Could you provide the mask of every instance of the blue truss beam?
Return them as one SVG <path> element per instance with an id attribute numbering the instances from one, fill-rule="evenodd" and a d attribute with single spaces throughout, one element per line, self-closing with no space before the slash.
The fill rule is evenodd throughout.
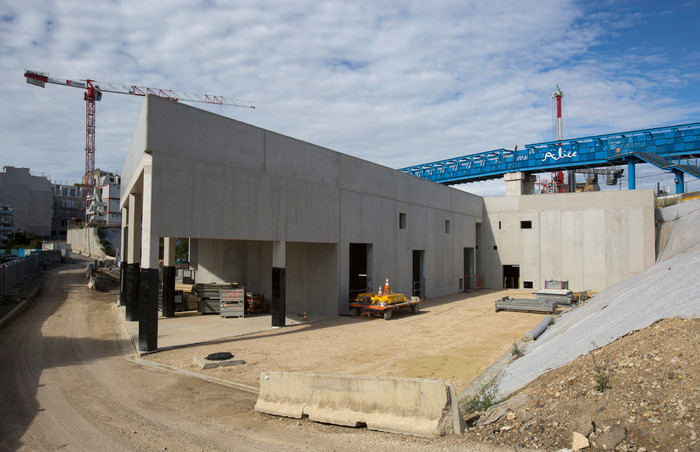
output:
<path id="1" fill-rule="evenodd" d="M 559 140 L 527 145 L 521 150 L 512 150 L 500 149 L 402 168 L 400 171 L 440 183 L 448 185 L 500 178 L 506 173 L 520 171 L 534 173 L 646 162 L 656 164 L 647 157 L 650 153 L 659 156 L 665 163 L 664 169 L 675 169 L 683 171 L 684 164 L 680 160 L 700 157 L 700 123 L 679 125 L 563 140 Z M 674 163 L 670 168 L 668 162 Z"/>

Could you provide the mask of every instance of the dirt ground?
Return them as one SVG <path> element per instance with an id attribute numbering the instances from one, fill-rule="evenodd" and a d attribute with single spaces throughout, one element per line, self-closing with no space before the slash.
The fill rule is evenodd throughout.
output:
<path id="1" fill-rule="evenodd" d="M 460 434 L 428 439 L 334 426 L 261 414 L 254 410 L 257 395 L 179 373 L 140 364 L 124 356 L 132 344 L 119 336 L 113 308 L 118 293 L 88 290 L 85 278 L 85 262 L 74 263 L 46 271 L 41 290 L 25 312 L 0 331 L 0 451 L 11 450 L 159 450 L 193 451 L 212 450 L 337 450 L 449 450 L 498 451 L 511 450 L 500 446 L 480 444 Z M 402 325 L 433 314 L 438 308 L 448 313 L 450 304 L 426 308 L 424 313 L 415 317 L 397 317 L 392 320 L 340 319 L 341 340 L 352 341 L 367 354 L 366 361 L 376 362 L 378 340 L 402 342 L 404 359 L 419 356 L 415 341 L 430 334 L 416 327 L 414 338 L 384 334 L 371 339 L 354 334 L 347 329 L 354 324 L 394 331 Z M 313 347 L 324 339 L 311 340 L 312 332 L 324 333 L 335 328 L 310 324 L 301 329 L 284 329 L 272 333 L 270 339 L 276 347 L 290 341 L 309 367 L 323 360 Z M 468 343 L 472 332 L 463 327 L 454 333 Z M 254 356 L 262 364 L 268 348 L 260 347 Z M 453 350 L 447 339 L 440 356 L 452 356 Z M 266 340 L 247 337 L 247 343 Z M 438 335 L 448 337 L 448 331 L 439 331 Z M 505 337 L 507 348 L 513 338 Z M 376 367 L 366 366 L 368 373 Z"/>
<path id="2" fill-rule="evenodd" d="M 484 291 L 466 293 L 423 302 L 419 314 L 399 312 L 389 321 L 379 318 L 342 317 L 313 321 L 300 325 L 217 341 L 213 343 L 170 350 L 143 356 L 147 359 L 253 386 L 258 387 L 260 372 L 272 370 L 376 376 L 439 378 L 451 381 L 459 395 L 481 373 L 504 354 L 543 318 L 542 314 L 508 312 L 494 312 L 494 301 L 508 294 L 512 296 L 529 293 L 525 291 Z M 215 369 L 203 370 L 193 362 L 193 357 L 202 357 L 215 352 L 229 352 L 246 362 L 242 365 Z"/>
<path id="3" fill-rule="evenodd" d="M 469 419 L 473 425 L 465 432 L 465 437 L 490 444 L 507 445 L 516 449 L 523 447 L 550 450 L 572 447 L 574 431 L 581 434 L 594 450 L 644 451 L 700 451 L 698 441 L 700 402 L 700 319 L 664 319 L 643 330 L 631 333 L 600 349 L 576 360 L 539 378 L 503 405 L 486 413 L 477 413 Z"/>
<path id="4" fill-rule="evenodd" d="M 114 316 L 115 292 L 90 291 L 86 287 L 82 263 L 47 270 L 41 290 L 25 312 L 0 331 L 0 450 L 468 450 L 472 451 L 555 450 L 572 447 L 573 432 L 580 434 L 592 450 L 655 451 L 698 451 L 698 416 L 700 401 L 700 319 L 667 319 L 621 338 L 598 351 L 543 376 L 499 406 L 468 416 L 469 427 L 463 435 L 424 439 L 264 415 L 254 411 L 255 395 L 178 373 L 143 365 L 124 357 L 132 344 L 119 336 Z M 326 320 L 199 346 L 148 355 L 149 359 L 165 361 L 195 370 L 191 357 L 214 351 L 231 351 L 248 362 L 241 367 L 206 372 L 231 380 L 256 386 L 260 368 L 359 374 L 447 377 L 461 391 L 487 364 L 510 350 L 514 342 L 542 317 L 536 314 L 493 313 L 494 293 L 482 292 L 426 304 L 420 315 L 398 315 L 393 320 L 348 318 Z M 601 372 L 607 379 L 603 393 L 596 390 Z"/>

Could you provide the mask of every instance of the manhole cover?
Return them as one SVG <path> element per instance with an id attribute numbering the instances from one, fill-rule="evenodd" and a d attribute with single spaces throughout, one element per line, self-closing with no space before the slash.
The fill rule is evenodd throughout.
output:
<path id="1" fill-rule="evenodd" d="M 233 358 L 233 357 L 232 353 L 228 352 L 218 352 L 207 355 L 205 358 L 207 360 L 214 361 L 218 361 L 227 360 Z"/>

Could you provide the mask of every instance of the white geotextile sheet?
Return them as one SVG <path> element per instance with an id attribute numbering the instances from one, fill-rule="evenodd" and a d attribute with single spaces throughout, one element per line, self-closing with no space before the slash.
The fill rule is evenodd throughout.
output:
<path id="1" fill-rule="evenodd" d="M 601 347 L 633 331 L 642 329 L 661 319 L 679 316 L 687 318 L 700 317 L 700 200 L 694 200 L 660 210 L 660 217 L 668 228 L 668 241 L 661 247 L 657 263 L 644 272 L 629 278 L 599 293 L 586 304 L 563 315 L 534 342 L 530 343 L 521 357 L 507 366 L 500 375 L 498 383 L 498 396 L 503 397 L 521 388 L 548 371 L 562 366 L 596 348 Z"/>

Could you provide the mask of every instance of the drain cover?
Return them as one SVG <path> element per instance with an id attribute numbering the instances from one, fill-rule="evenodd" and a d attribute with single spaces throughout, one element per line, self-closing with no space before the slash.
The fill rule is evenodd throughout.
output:
<path id="1" fill-rule="evenodd" d="M 228 352 L 218 352 L 207 355 L 205 358 L 207 360 L 214 361 L 218 361 L 227 360 L 233 358 L 233 357 L 232 353 Z"/>

